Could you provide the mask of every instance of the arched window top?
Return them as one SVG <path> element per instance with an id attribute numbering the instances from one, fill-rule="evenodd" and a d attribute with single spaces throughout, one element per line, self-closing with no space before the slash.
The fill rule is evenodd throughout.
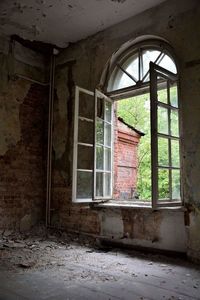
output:
<path id="1" fill-rule="evenodd" d="M 148 83 L 150 79 L 149 63 L 152 62 L 177 75 L 177 69 L 176 64 L 169 50 L 169 47 L 167 43 L 156 40 L 154 41 L 149 41 L 143 42 L 131 47 L 122 53 L 118 59 L 114 62 L 110 69 L 108 81 L 107 86 L 107 92 L 110 92 L 133 86 L 136 87 L 140 87 Z"/>

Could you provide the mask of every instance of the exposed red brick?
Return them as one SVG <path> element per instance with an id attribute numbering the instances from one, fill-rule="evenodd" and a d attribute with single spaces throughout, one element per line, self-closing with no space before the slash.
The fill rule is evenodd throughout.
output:
<path id="1" fill-rule="evenodd" d="M 20 219 L 26 214 L 30 214 L 33 220 L 42 218 L 44 213 L 45 196 L 46 168 L 46 132 L 48 101 L 48 89 L 34 83 L 30 88 L 23 102 L 20 106 L 19 115 L 21 134 L 21 138 L 17 145 L 13 146 L 7 151 L 5 155 L 0 157 L 0 194 L 1 198 L 0 205 L 0 228 L 19 228 Z"/>

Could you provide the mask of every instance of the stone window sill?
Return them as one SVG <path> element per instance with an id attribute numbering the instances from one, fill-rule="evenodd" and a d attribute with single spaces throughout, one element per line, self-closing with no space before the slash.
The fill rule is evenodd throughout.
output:
<path id="1" fill-rule="evenodd" d="M 126 201 L 124 200 L 120 201 L 120 200 L 117 201 L 111 200 L 108 201 L 99 203 L 95 203 L 92 205 L 96 208 L 115 208 L 140 209 L 157 210 L 161 210 L 180 211 L 184 211 L 186 210 L 181 204 L 176 206 L 168 206 L 158 207 L 154 209 L 151 205 L 151 203 L 143 202 L 138 202 L 130 203 L 130 201 Z"/>

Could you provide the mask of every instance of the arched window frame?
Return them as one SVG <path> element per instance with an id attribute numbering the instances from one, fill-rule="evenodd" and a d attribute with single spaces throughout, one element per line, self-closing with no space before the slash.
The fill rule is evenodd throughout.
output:
<path id="1" fill-rule="evenodd" d="M 168 81 L 177 82 L 178 104 L 179 128 L 179 137 L 178 137 L 180 153 L 181 155 L 181 140 L 180 136 L 181 132 L 180 111 L 181 107 L 179 93 L 179 73 L 178 60 L 171 46 L 166 41 L 155 39 L 149 39 L 132 45 L 115 57 L 115 59 L 110 61 L 105 72 L 104 81 L 102 85 L 102 91 L 114 101 L 144 93 L 150 89 L 151 115 L 151 157 L 152 163 L 151 167 L 152 171 L 152 208 L 162 207 L 179 206 L 182 204 L 183 194 L 181 180 L 182 167 L 181 156 L 180 154 L 180 200 L 176 201 L 167 201 L 160 204 L 158 200 L 158 151 L 157 120 L 157 111 L 158 103 L 156 86 L 157 84 L 157 76 L 161 76 Z M 129 58 L 137 53 L 139 54 L 139 69 L 140 69 L 142 62 L 141 58 L 143 50 L 150 50 L 155 49 L 160 51 L 158 57 L 154 62 L 150 62 L 148 72 L 141 77 L 141 69 L 138 76 L 139 80 L 133 85 L 119 89 L 109 90 L 109 81 L 118 79 L 116 77 L 117 69 L 121 69 L 126 75 L 127 73 L 122 66 Z M 174 63 L 176 67 L 177 73 L 174 73 L 157 65 L 160 59 L 165 53 Z M 149 73 L 149 81 L 143 81 Z M 170 167 L 170 173 L 173 168 Z M 170 110 L 170 105 L 168 107 Z"/>
<path id="2" fill-rule="evenodd" d="M 142 64 L 141 59 L 142 52 L 145 50 L 154 49 L 162 52 L 160 54 L 165 54 L 169 56 L 175 64 L 177 71 L 177 77 L 179 73 L 179 68 L 177 63 L 178 59 L 174 53 L 173 49 L 166 41 L 157 39 L 149 39 L 131 45 L 121 52 L 119 50 L 119 54 L 115 53 L 113 57 L 110 59 L 104 71 L 104 75 L 101 81 L 101 89 L 106 95 L 110 97 L 114 100 L 116 100 L 121 97 L 122 94 L 126 94 L 127 96 L 135 94 L 134 90 L 144 90 L 150 85 L 150 81 L 143 82 L 140 70 L 139 73 L 139 80 L 136 84 L 120 89 L 113 89 L 112 92 L 109 88 L 109 81 L 117 79 L 115 72 L 132 56 L 137 53 L 139 53 L 139 64 Z M 157 58 L 154 62 L 154 64 L 157 64 Z M 148 74 L 151 72 L 149 68 Z M 146 77 L 146 73 L 143 77 Z M 160 58 L 159 56 L 158 62 Z"/>
<path id="3" fill-rule="evenodd" d="M 149 39 L 130 46 L 126 49 L 114 54 L 114 58 L 112 57 L 104 70 L 100 85 L 94 92 L 78 87 L 76 87 L 75 103 L 74 144 L 73 167 L 73 184 L 72 201 L 77 203 L 88 202 L 102 202 L 113 200 L 113 182 L 112 157 L 111 160 L 111 169 L 107 170 L 104 165 L 101 171 L 97 167 L 97 147 L 109 148 L 113 156 L 113 121 L 113 104 L 115 101 L 144 93 L 150 90 L 151 112 L 151 136 L 152 174 L 152 201 L 151 206 L 154 208 L 165 206 L 180 206 L 182 203 L 182 190 L 180 199 L 177 201 L 165 201 L 159 204 L 158 197 L 158 151 L 157 146 L 158 142 L 157 125 L 157 107 L 161 105 L 158 100 L 156 86 L 158 86 L 158 75 L 166 79 L 168 88 L 168 101 L 165 105 L 168 110 L 168 116 L 174 108 L 179 112 L 180 107 L 179 94 L 178 97 L 178 109 L 170 106 L 169 93 L 170 82 L 176 82 L 178 87 L 178 71 L 177 60 L 170 45 L 166 41 L 155 39 Z M 115 74 L 115 70 L 122 69 L 123 63 L 138 51 L 139 55 L 139 61 L 140 67 L 142 63 L 140 56 L 145 49 L 157 49 L 166 54 L 173 60 L 177 70 L 177 74 L 171 72 L 161 67 L 156 64 L 160 56 L 154 62 L 150 62 L 148 73 L 150 76 L 150 81 L 143 81 L 148 74 L 141 74 L 139 70 L 138 79 L 134 85 L 119 89 L 109 89 L 109 81 L 116 79 Z M 94 163 L 93 168 L 89 168 L 83 169 L 79 167 L 78 159 L 80 158 L 78 151 L 78 146 L 93 148 L 93 153 Z M 87 124 L 93 124 L 94 132 L 94 141 L 89 143 L 79 140 L 79 123 L 83 121 Z M 84 117 L 79 111 L 80 105 L 86 101 L 82 100 L 82 96 L 93 97 L 94 101 L 94 118 Z M 109 126 L 111 130 L 111 145 L 108 147 L 105 143 L 105 136 L 103 144 L 99 144 L 98 140 L 97 125 L 100 120 L 103 125 L 104 129 Z M 78 182 L 78 175 L 81 174 L 87 177 L 90 176 L 90 187 L 91 191 L 88 193 L 89 197 L 84 195 L 79 197 L 78 193 L 83 191 Z M 103 184 L 102 193 L 98 194 L 97 188 L 98 184 L 97 174 Z M 106 111 L 108 103 L 111 110 L 109 112 L 111 119 L 107 122 Z M 99 117 L 98 107 L 101 101 L 104 113 Z M 110 187 L 108 192 L 105 178 L 110 176 Z M 170 136 L 170 131 L 167 139 L 177 139 L 177 137 Z M 178 141 L 180 141 L 180 114 L 179 117 L 179 134 Z M 169 175 L 174 168 L 169 166 Z M 181 160 L 179 169 L 181 174 Z M 105 152 L 104 157 L 105 160 Z"/>

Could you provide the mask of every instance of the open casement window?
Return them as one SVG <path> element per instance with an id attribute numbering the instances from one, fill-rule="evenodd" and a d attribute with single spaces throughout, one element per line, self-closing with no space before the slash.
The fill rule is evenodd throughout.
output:
<path id="1" fill-rule="evenodd" d="M 106 68 L 104 81 L 101 86 L 106 95 L 98 90 L 90 91 L 76 86 L 75 101 L 73 165 L 73 191 L 72 200 L 77 203 L 88 202 L 103 202 L 111 199 L 110 204 L 138 206 L 160 207 L 181 206 L 181 178 L 179 108 L 178 91 L 177 87 L 178 71 L 169 45 L 164 42 L 151 41 L 140 43 L 119 53 Z M 115 114 L 113 114 L 113 104 L 118 101 L 115 106 Z M 113 122 L 116 127 L 113 131 Z M 113 152 L 113 143 L 116 148 Z"/>
<path id="2" fill-rule="evenodd" d="M 173 206 L 180 205 L 181 201 L 181 188 L 180 181 L 181 176 L 180 159 L 180 144 L 179 121 L 179 107 L 177 85 L 177 76 L 169 71 L 153 63 L 150 63 L 150 87 L 151 109 L 151 125 L 152 139 L 151 143 L 152 151 L 152 207 L 167 206 Z"/>
<path id="3" fill-rule="evenodd" d="M 112 113 L 112 103 L 110 99 L 97 90 L 94 92 L 76 86 L 75 96 L 74 123 L 74 138 L 73 161 L 73 187 L 72 200 L 77 203 L 90 202 L 94 201 L 99 202 L 112 197 Z"/>

